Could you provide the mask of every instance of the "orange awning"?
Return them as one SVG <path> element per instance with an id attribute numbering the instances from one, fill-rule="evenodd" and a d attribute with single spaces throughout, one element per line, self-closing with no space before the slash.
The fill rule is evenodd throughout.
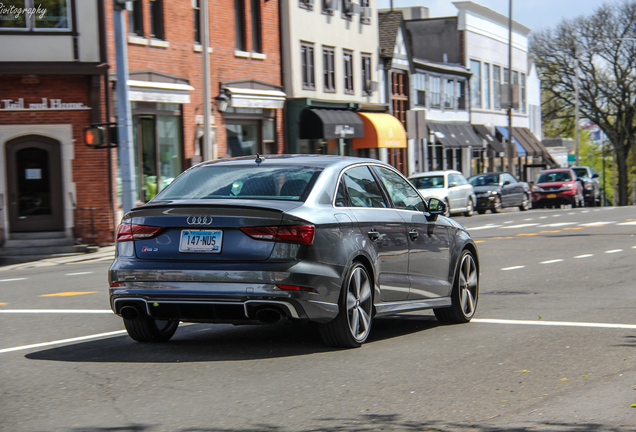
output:
<path id="1" fill-rule="evenodd" d="M 407 148 L 406 132 L 402 124 L 397 118 L 390 114 L 380 113 L 357 113 L 363 121 L 364 127 L 364 137 L 352 139 L 352 149 L 378 148 Z"/>

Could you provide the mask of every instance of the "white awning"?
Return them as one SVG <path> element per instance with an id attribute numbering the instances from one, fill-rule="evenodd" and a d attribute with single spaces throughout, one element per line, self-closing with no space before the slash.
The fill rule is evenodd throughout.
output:
<path id="1" fill-rule="evenodd" d="M 230 87 L 226 87 L 224 88 L 230 97 L 230 106 L 234 108 L 253 108 L 276 109 L 283 109 L 286 98 L 286 94 L 282 91 L 253 89 Z"/>
<path id="2" fill-rule="evenodd" d="M 174 103 L 183 104 L 190 103 L 190 92 L 195 88 L 186 84 L 182 84 L 158 82 L 130 80 L 128 80 L 129 92 L 129 97 L 130 101 L 147 102 Z"/>

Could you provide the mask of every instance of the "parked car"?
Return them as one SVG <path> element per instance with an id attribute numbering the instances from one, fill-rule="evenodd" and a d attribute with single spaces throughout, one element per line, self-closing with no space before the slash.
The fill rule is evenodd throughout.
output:
<path id="1" fill-rule="evenodd" d="M 358 347 L 368 339 L 374 317 L 431 308 L 440 322 L 465 323 L 473 317 L 478 302 L 479 262 L 476 245 L 462 225 L 441 215 L 446 205 L 437 199 L 424 200 L 413 186 L 394 168 L 377 160 L 334 156 L 256 156 L 206 162 L 186 170 L 152 200 L 126 214 L 117 230 L 116 257 L 109 270 L 111 309 L 123 319 L 128 335 L 138 342 L 163 342 L 172 338 L 180 322 L 250 324 L 315 321 L 326 344 L 341 347 Z"/>
<path id="2" fill-rule="evenodd" d="M 575 173 L 582 184 L 585 203 L 586 206 L 592 207 L 601 205 L 601 186 L 598 174 L 592 172 L 591 168 L 587 166 L 576 166 L 571 168 Z"/>
<path id="3" fill-rule="evenodd" d="M 518 207 L 522 211 L 528 210 L 531 206 L 531 193 L 528 183 L 519 181 L 511 174 L 506 172 L 496 172 L 494 173 L 486 173 L 472 176 L 467 180 L 474 188 L 477 200 L 476 205 L 476 209 L 478 213 L 482 214 L 489 210 L 495 213 L 500 213 L 504 207 Z"/>
<path id="4" fill-rule="evenodd" d="M 445 203 L 446 211 L 446 217 L 452 214 L 461 213 L 465 216 L 469 217 L 473 215 L 476 198 L 473 188 L 461 172 L 452 170 L 445 170 L 443 171 L 434 171 L 416 174 L 409 177 L 411 182 L 425 198 L 436 198 Z"/>
<path id="5" fill-rule="evenodd" d="M 573 207 L 581 207 L 584 203 L 582 184 L 577 179 L 575 172 L 569 168 L 562 168 L 542 171 L 539 175 L 532 189 L 532 208 L 559 207 L 564 204 L 569 204 Z"/>

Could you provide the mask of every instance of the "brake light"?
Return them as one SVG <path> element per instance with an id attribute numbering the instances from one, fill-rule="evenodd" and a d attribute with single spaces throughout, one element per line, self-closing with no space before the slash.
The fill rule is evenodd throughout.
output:
<path id="1" fill-rule="evenodd" d="M 116 242 L 124 242 L 134 240 L 140 240 L 149 239 L 157 235 L 161 231 L 161 227 L 138 225 L 123 223 L 118 226 L 116 238 Z"/>
<path id="2" fill-rule="evenodd" d="M 297 286 L 285 285 L 277 285 L 277 287 L 283 290 L 294 291 L 300 291 L 311 292 L 316 293 L 316 290 L 310 287 Z"/>
<path id="3" fill-rule="evenodd" d="M 259 240 L 270 241 L 274 241 L 286 243 L 293 243 L 305 245 L 312 245 L 315 237 L 315 227 L 312 225 L 299 225 L 297 226 L 265 227 L 258 227 L 240 228 L 243 232 L 252 238 Z"/>

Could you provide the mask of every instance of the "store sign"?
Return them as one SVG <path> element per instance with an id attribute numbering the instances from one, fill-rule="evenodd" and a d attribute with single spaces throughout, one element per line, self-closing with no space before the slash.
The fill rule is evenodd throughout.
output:
<path id="1" fill-rule="evenodd" d="M 334 131 L 334 135 L 338 135 L 342 138 L 346 138 L 347 135 L 352 135 L 356 132 L 355 131 L 354 127 L 349 125 L 336 125 Z"/>
<path id="2" fill-rule="evenodd" d="M 41 101 L 37 103 L 26 103 L 22 97 L 16 100 L 12 99 L 0 99 L 0 111 L 37 111 L 60 110 L 87 110 L 92 108 L 87 106 L 82 103 L 71 103 L 63 102 L 62 99 L 53 99 L 41 98 Z"/>

